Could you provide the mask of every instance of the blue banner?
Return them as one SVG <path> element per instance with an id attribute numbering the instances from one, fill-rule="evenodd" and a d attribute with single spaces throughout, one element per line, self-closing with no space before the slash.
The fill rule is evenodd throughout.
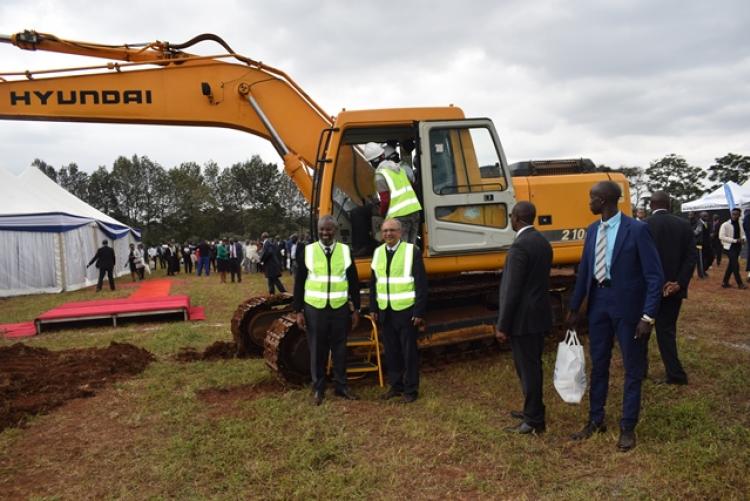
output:
<path id="1" fill-rule="evenodd" d="M 723 184 L 725 194 L 729 208 L 730 211 L 734 209 L 735 207 L 735 203 L 732 192 L 730 186 L 726 183 Z"/>

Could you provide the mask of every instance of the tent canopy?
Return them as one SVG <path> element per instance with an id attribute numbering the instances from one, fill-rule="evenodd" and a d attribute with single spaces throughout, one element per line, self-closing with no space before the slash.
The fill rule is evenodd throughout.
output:
<path id="1" fill-rule="evenodd" d="M 74 290 L 97 283 L 98 269 L 86 266 L 103 239 L 109 238 L 118 262 L 114 272 L 119 276 L 128 272 L 122 265 L 127 263 L 128 245 L 141 238 L 139 232 L 94 208 L 76 197 L 57 184 L 35 167 L 30 167 L 17 177 L 0 167 L 0 277 L 0 297 L 28 294 Z"/>
<path id="2" fill-rule="evenodd" d="M 104 233 L 113 239 L 119 239 L 131 232 L 135 238 L 140 239 L 140 232 L 129 227 L 89 205 L 60 186 L 35 167 L 29 167 L 17 177 L 0 168 L 0 194 L 4 202 L 0 208 L 0 230 L 48 232 L 64 232 L 94 222 L 98 224 Z"/>
<path id="3" fill-rule="evenodd" d="M 712 192 L 696 200 L 684 203 L 680 209 L 684 212 L 689 212 L 728 209 L 729 205 L 726 196 L 724 184 Z M 731 191 L 736 207 L 746 208 L 750 208 L 750 187 L 741 186 L 729 180 L 726 184 Z M 749 180 L 745 185 L 750 184 Z"/>

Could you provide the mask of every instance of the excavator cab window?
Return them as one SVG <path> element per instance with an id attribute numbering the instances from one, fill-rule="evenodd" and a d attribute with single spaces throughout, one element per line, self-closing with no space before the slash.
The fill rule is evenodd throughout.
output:
<path id="1" fill-rule="evenodd" d="M 509 223 L 509 215 L 515 200 L 512 186 L 508 180 L 507 164 L 492 122 L 484 118 L 443 122 L 424 122 L 420 124 L 420 161 L 423 177 L 423 204 L 428 235 L 428 251 L 430 255 L 436 255 L 476 251 L 480 252 L 507 247 L 512 243 L 514 234 Z"/>

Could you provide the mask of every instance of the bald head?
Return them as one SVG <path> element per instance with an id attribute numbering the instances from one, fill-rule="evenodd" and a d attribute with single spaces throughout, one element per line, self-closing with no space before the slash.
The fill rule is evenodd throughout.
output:
<path id="1" fill-rule="evenodd" d="M 650 205 L 652 210 L 665 209 L 669 210 L 670 206 L 670 197 L 667 192 L 660 190 L 652 193 L 650 200 Z"/>
<path id="2" fill-rule="evenodd" d="M 533 225 L 536 215 L 536 211 L 535 207 L 531 202 L 525 201 L 519 201 L 514 207 L 512 211 L 512 215 L 515 215 L 519 222 L 523 223 L 525 225 Z"/>

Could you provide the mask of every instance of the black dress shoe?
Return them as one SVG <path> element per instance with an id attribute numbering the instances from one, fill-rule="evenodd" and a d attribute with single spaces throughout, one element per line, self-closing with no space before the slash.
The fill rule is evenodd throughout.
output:
<path id="1" fill-rule="evenodd" d="M 744 284 L 739 284 L 738 287 L 740 289 L 748 289 L 748 286 L 747 285 L 743 283 Z"/>
<path id="2" fill-rule="evenodd" d="M 510 416 L 515 419 L 524 419 L 524 413 L 521 411 L 517 411 L 514 410 L 510 411 Z"/>
<path id="3" fill-rule="evenodd" d="M 402 395 L 402 392 L 394 389 L 395 388 L 390 388 L 387 392 L 381 395 L 380 399 L 383 400 L 387 400 L 398 397 Z"/>
<path id="4" fill-rule="evenodd" d="M 622 452 L 626 452 L 634 448 L 636 444 L 636 439 L 634 430 L 621 430 L 617 445 L 618 450 Z"/>
<path id="5" fill-rule="evenodd" d="M 664 378 L 666 379 L 661 379 L 654 381 L 655 384 L 660 385 L 687 385 L 688 381 L 687 380 Z"/>
<path id="6" fill-rule="evenodd" d="M 359 400 L 359 398 L 355 395 L 348 389 L 347 389 L 339 391 L 340 390 L 335 390 L 335 395 L 343 399 L 348 400 Z"/>
<path id="7" fill-rule="evenodd" d="M 407 403 L 412 403 L 416 401 L 419 395 L 415 394 L 404 394 L 403 397 L 403 402 L 409 404 Z"/>
<path id="8" fill-rule="evenodd" d="M 324 392 L 320 391 L 315 391 L 313 397 L 313 405 L 318 406 L 322 404 L 324 399 Z"/>
<path id="9" fill-rule="evenodd" d="M 545 432 L 546 428 L 545 424 L 539 425 L 533 425 L 523 422 L 516 426 L 505 428 L 506 432 L 518 434 L 541 434 Z"/>
<path id="10" fill-rule="evenodd" d="M 602 433 L 606 431 L 606 426 L 603 422 L 598 424 L 591 421 L 589 421 L 582 430 L 571 435 L 571 439 L 577 441 L 584 440 L 589 438 L 595 433 Z"/>
<path id="11" fill-rule="evenodd" d="M 726 283 L 722 283 L 721 287 L 724 288 L 729 288 L 731 287 L 730 284 Z"/>

